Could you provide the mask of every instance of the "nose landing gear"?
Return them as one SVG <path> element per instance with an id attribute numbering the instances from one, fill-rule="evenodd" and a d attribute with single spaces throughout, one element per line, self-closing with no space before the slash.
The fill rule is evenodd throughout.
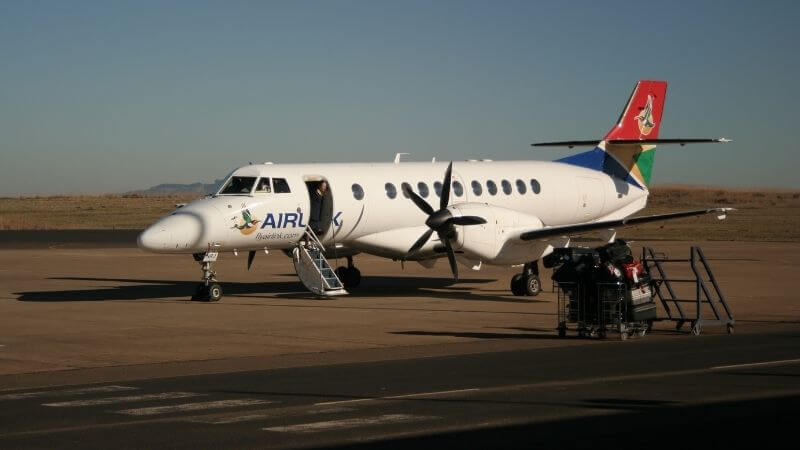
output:
<path id="1" fill-rule="evenodd" d="M 538 260 L 528 263 L 526 263 L 521 273 L 513 276 L 510 283 L 512 293 L 516 296 L 535 296 L 539 294 L 542 289 L 541 281 L 539 277 Z"/>
<path id="2" fill-rule="evenodd" d="M 193 254 L 193 258 L 200 264 L 203 273 L 202 282 L 198 287 L 195 293 L 192 297 L 192 301 L 198 301 L 215 302 L 220 300 L 223 294 L 221 286 L 217 283 L 216 276 L 216 272 L 212 270 L 211 263 L 216 261 L 219 253 L 215 251 L 210 251 L 205 253 L 197 253 Z"/>

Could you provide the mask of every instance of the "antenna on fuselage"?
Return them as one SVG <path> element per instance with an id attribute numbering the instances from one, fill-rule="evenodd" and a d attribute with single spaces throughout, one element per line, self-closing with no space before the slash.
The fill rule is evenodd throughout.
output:
<path id="1" fill-rule="evenodd" d="M 402 155 L 410 155 L 410 153 L 404 153 L 400 152 L 395 154 L 394 163 L 397 164 L 401 162 L 401 159 Z"/>

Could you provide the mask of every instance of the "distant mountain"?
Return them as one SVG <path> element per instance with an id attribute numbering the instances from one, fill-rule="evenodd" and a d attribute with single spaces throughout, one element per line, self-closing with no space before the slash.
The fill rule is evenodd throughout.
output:
<path id="1" fill-rule="evenodd" d="M 212 194 L 223 180 L 219 179 L 207 184 L 199 182 L 188 184 L 166 183 L 157 185 L 146 189 L 127 192 L 126 195 L 134 194 L 146 196 L 176 195 L 179 194 L 192 194 L 203 195 Z"/>

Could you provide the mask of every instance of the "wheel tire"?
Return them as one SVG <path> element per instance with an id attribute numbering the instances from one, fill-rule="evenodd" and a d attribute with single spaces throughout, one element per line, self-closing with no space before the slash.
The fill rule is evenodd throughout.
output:
<path id="1" fill-rule="evenodd" d="M 345 289 L 347 286 L 347 276 L 348 268 L 345 266 L 339 266 L 335 271 L 336 276 L 337 276 L 343 285 L 345 285 Z"/>
<path id="2" fill-rule="evenodd" d="M 523 283 L 523 278 L 522 274 L 516 274 L 510 279 L 510 284 L 511 292 L 516 296 L 524 296 L 525 294 Z"/>
<path id="3" fill-rule="evenodd" d="M 564 327 L 558 329 L 558 334 L 559 338 L 565 338 L 566 336 L 566 328 L 562 328 Z"/>
<path id="4" fill-rule="evenodd" d="M 223 294 L 222 287 L 218 284 L 211 284 L 208 288 L 208 294 L 207 301 L 212 302 L 217 302 L 222 298 Z"/>
<path id="5" fill-rule="evenodd" d="M 348 269 L 349 275 L 349 287 L 355 288 L 359 286 L 362 278 L 360 270 L 355 267 L 352 267 Z"/>
<path id="6" fill-rule="evenodd" d="M 537 296 L 541 291 L 541 281 L 538 275 L 530 275 L 526 277 L 525 276 L 524 281 L 523 288 L 525 295 L 530 296 Z"/>

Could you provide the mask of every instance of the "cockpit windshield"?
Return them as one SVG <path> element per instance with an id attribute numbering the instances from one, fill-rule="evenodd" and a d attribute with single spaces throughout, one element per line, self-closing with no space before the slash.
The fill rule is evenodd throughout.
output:
<path id="1" fill-rule="evenodd" d="M 219 193 L 221 195 L 250 195 L 256 180 L 256 177 L 250 177 L 232 176 Z"/>

